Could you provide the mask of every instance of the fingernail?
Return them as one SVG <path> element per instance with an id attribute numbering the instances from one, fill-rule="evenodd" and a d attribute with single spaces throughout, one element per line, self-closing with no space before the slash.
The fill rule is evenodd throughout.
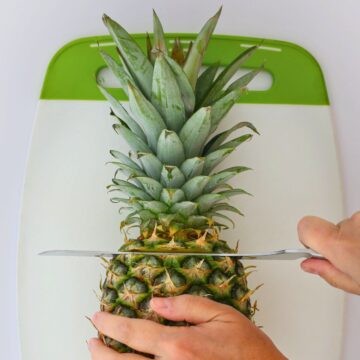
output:
<path id="1" fill-rule="evenodd" d="M 169 309 L 170 305 L 170 298 L 152 298 L 150 302 L 150 304 L 151 308 L 159 310 L 164 310 Z"/>

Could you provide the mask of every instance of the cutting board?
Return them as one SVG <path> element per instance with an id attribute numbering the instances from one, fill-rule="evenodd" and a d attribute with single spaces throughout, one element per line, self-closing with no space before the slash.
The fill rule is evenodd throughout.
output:
<path id="1" fill-rule="evenodd" d="M 104 48 L 114 55 L 114 45 L 107 36 L 78 39 L 60 49 L 49 64 L 37 110 L 24 190 L 18 260 L 18 300 L 22 355 L 23 360 L 37 360 L 90 359 L 85 340 L 96 333 L 84 316 L 93 314 L 98 308 L 98 301 L 93 291 L 97 292 L 101 274 L 100 260 L 93 258 L 46 258 L 37 256 L 38 252 L 49 249 L 118 249 L 123 239 L 119 229 L 120 216 L 116 204 L 111 204 L 105 189 L 115 170 L 104 162 L 110 160 L 109 149 L 128 151 L 127 144 L 112 130 L 108 104 L 102 97 L 95 84 L 95 72 L 106 78 L 98 48 Z M 251 121 L 262 134 L 242 146 L 226 160 L 223 166 L 245 165 L 255 169 L 237 177 L 233 183 L 252 193 L 254 197 L 236 197 L 232 202 L 247 215 L 236 220 L 236 227 L 223 232 L 223 237 L 233 245 L 240 239 L 240 250 L 251 251 L 298 247 L 296 224 L 305 214 L 314 214 L 336 222 L 344 216 L 340 173 L 330 107 L 321 68 L 311 54 L 295 44 L 273 40 L 264 40 L 256 54 L 244 65 L 248 69 L 259 67 L 265 61 L 264 71 L 223 122 L 219 132 L 241 121 Z M 329 287 L 321 279 L 301 272 L 298 261 L 252 262 L 258 270 L 249 277 L 251 287 L 264 283 L 255 295 L 260 309 L 255 320 L 291 360 L 339 360 L 341 351 L 344 298 L 341 292 Z M 205 65 L 220 60 L 223 66 L 229 63 L 240 51 L 259 43 L 261 39 L 233 36 L 212 36 L 205 58 Z M 169 45 L 177 35 L 186 42 L 194 38 L 194 34 L 167 34 Z M 145 49 L 145 34 L 136 34 L 135 38 Z M 125 101 L 124 92 L 113 87 L 111 92 Z M 105 79 L 111 87 L 113 79 Z"/>

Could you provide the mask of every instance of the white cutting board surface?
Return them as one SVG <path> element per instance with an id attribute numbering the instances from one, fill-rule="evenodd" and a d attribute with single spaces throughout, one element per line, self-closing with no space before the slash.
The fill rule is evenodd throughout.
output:
<path id="1" fill-rule="evenodd" d="M 105 187 L 112 177 L 113 167 L 104 163 L 110 159 L 109 149 L 127 151 L 128 147 L 112 130 L 108 104 L 104 101 L 81 101 L 41 100 L 38 108 L 26 178 L 21 225 L 18 284 L 20 333 L 23 360 L 84 360 L 90 357 L 84 341 L 96 333 L 84 316 L 96 312 L 99 304 L 92 290 L 98 290 L 101 269 L 99 259 L 77 258 L 39 257 L 36 253 L 48 249 L 117 249 L 122 242 L 116 205 L 110 203 Z M 254 171 L 242 174 L 233 182 L 252 193 L 255 197 L 237 197 L 232 200 L 247 216 L 236 221 L 236 229 L 225 231 L 222 236 L 233 244 L 239 239 L 242 250 L 260 250 L 299 247 L 295 225 L 304 214 L 315 214 L 337 222 L 343 217 L 341 186 L 330 108 L 325 106 L 239 104 L 235 106 L 222 125 L 222 130 L 242 120 L 252 121 L 262 134 L 242 146 L 228 158 L 223 166 L 244 165 L 252 167 Z M 256 294 L 260 310 L 255 320 L 273 340 L 286 356 L 293 360 L 336 360 L 340 359 L 344 299 L 342 293 L 326 285 L 323 281 L 300 271 L 298 261 L 256 262 L 257 270 L 250 278 L 250 285 L 265 284 Z"/>

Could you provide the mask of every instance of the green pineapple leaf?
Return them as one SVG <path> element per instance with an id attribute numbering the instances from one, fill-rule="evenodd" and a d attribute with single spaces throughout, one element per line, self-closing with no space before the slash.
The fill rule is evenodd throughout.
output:
<path id="1" fill-rule="evenodd" d="M 110 154 L 116 159 L 120 160 L 120 162 L 129 166 L 140 171 L 142 171 L 141 167 L 128 156 L 116 150 L 110 150 Z"/>
<path id="2" fill-rule="evenodd" d="M 209 212 L 204 214 L 205 216 L 212 217 L 216 217 L 224 219 L 230 222 L 231 223 L 233 228 L 235 228 L 235 222 L 229 217 L 228 216 L 221 213 L 211 211 Z"/>
<path id="3" fill-rule="evenodd" d="M 185 122 L 185 109 L 180 90 L 176 79 L 168 63 L 162 54 L 159 54 L 156 59 L 154 69 L 151 100 L 155 107 L 162 116 L 166 124 L 168 129 L 178 132 L 182 127 Z"/>
<path id="4" fill-rule="evenodd" d="M 158 215 L 158 218 L 161 224 L 166 228 L 170 226 L 170 225 L 178 216 L 177 214 L 173 214 L 163 213 Z"/>
<path id="5" fill-rule="evenodd" d="M 221 72 L 217 78 L 201 104 L 201 106 L 205 106 L 211 104 L 215 98 L 216 98 L 223 88 L 227 83 L 240 68 L 244 63 L 257 49 L 259 45 L 257 45 L 247 49 L 236 58 Z"/>
<path id="6" fill-rule="evenodd" d="M 174 74 L 178 84 L 182 98 L 185 108 L 186 114 L 191 115 L 195 107 L 195 95 L 192 87 L 186 75 L 180 65 L 176 61 L 166 55 L 165 57 Z"/>
<path id="7" fill-rule="evenodd" d="M 149 61 L 154 65 L 156 56 L 153 52 L 152 50 L 152 46 L 150 37 L 148 31 L 146 34 L 146 40 L 147 56 Z"/>
<path id="8" fill-rule="evenodd" d="M 210 178 L 209 176 L 197 176 L 189 180 L 182 186 L 182 190 L 184 191 L 186 199 L 188 200 L 192 200 L 200 196 L 208 182 L 209 182 Z"/>
<path id="9" fill-rule="evenodd" d="M 139 217 L 133 216 L 138 214 L 139 213 L 135 212 L 130 214 L 121 222 L 120 227 L 120 229 L 122 229 L 126 227 L 130 227 L 132 225 L 137 224 L 135 225 L 140 225 L 141 224 L 141 220 Z"/>
<path id="10" fill-rule="evenodd" d="M 193 45 L 193 41 L 191 40 L 190 42 L 189 40 L 188 47 L 185 57 L 184 61 L 186 61 L 188 57 L 190 52 Z"/>
<path id="11" fill-rule="evenodd" d="M 209 42 L 211 36 L 215 28 L 219 17 L 221 13 L 222 8 L 221 7 L 214 16 L 208 20 L 199 33 L 193 45 L 190 50 L 185 63 L 183 67 L 184 71 L 188 78 L 191 84 L 193 89 L 195 89 L 195 87 L 199 71 L 202 63 L 203 57 Z"/>
<path id="12" fill-rule="evenodd" d="M 149 145 L 153 151 L 156 151 L 158 139 L 161 132 L 166 126 L 163 120 L 160 115 L 150 101 L 147 100 L 139 90 L 130 83 L 128 83 L 129 98 L 130 108 L 133 115 L 137 121 L 142 126 L 147 138 Z"/>
<path id="13" fill-rule="evenodd" d="M 104 61 L 108 67 L 114 75 L 118 80 L 121 87 L 124 91 L 127 95 L 128 94 L 127 83 L 132 82 L 135 86 L 135 84 L 131 76 L 128 75 L 127 71 L 125 71 L 124 67 L 120 65 L 106 52 L 100 49 L 100 53 Z M 101 86 L 101 80 L 102 79 L 98 78 L 99 85 Z"/>
<path id="14" fill-rule="evenodd" d="M 235 89 L 242 89 L 246 87 L 264 68 L 264 64 L 259 68 L 249 72 L 236 80 L 231 84 L 229 86 L 220 96 L 215 99 L 217 99 L 220 97 L 227 95 L 228 93 Z"/>
<path id="15" fill-rule="evenodd" d="M 113 127 L 115 131 L 123 137 L 130 147 L 130 148 L 136 152 L 143 152 L 147 153 L 147 152 L 151 153 L 152 151 L 146 143 L 139 137 L 125 126 L 120 124 L 114 124 Z"/>
<path id="16" fill-rule="evenodd" d="M 231 190 L 227 190 L 219 192 L 219 194 L 223 195 L 228 198 L 234 196 L 239 195 L 243 195 L 243 194 L 252 196 L 252 194 L 248 193 L 248 192 L 242 189 L 233 189 Z"/>
<path id="17" fill-rule="evenodd" d="M 183 190 L 181 189 L 174 189 L 164 188 L 161 193 L 160 200 L 162 201 L 169 206 L 173 206 L 172 205 L 181 201 L 185 199 L 185 194 Z"/>
<path id="18" fill-rule="evenodd" d="M 211 207 L 211 210 L 214 211 L 218 212 L 219 211 L 227 211 L 235 213 L 241 216 L 244 216 L 244 214 L 239 210 L 233 206 L 226 203 L 216 203 L 215 205 Z"/>
<path id="19" fill-rule="evenodd" d="M 198 204 L 193 202 L 188 201 L 184 201 L 174 204 L 170 209 L 170 211 L 173 213 L 178 213 L 186 218 L 196 213 L 197 212 Z"/>
<path id="20" fill-rule="evenodd" d="M 187 158 L 191 158 L 197 156 L 199 156 L 202 152 L 204 144 L 209 135 L 211 126 L 211 107 L 202 108 L 195 112 L 187 121 L 181 130 L 179 136 L 184 146 L 185 154 Z"/>
<path id="21" fill-rule="evenodd" d="M 157 218 L 156 214 L 149 210 L 141 210 L 137 212 L 142 222 L 153 219 L 155 219 Z"/>
<path id="22" fill-rule="evenodd" d="M 225 196 L 218 193 L 214 193 L 210 194 L 206 194 L 202 195 L 195 200 L 195 201 L 198 205 L 200 213 L 204 213 L 208 211 L 218 202 L 225 199 L 226 198 Z"/>
<path id="23" fill-rule="evenodd" d="M 130 200 L 129 198 L 111 197 L 113 198 L 110 198 L 110 201 L 113 203 L 123 203 L 127 204 Z M 139 209 L 143 208 L 140 205 Z"/>
<path id="24" fill-rule="evenodd" d="M 183 174 L 185 175 L 186 179 L 189 179 L 202 174 L 203 168 L 204 168 L 205 158 L 203 157 L 196 157 L 185 160 L 182 164 L 180 168 Z"/>
<path id="25" fill-rule="evenodd" d="M 245 171 L 251 170 L 250 168 L 243 166 L 237 166 L 235 167 L 229 168 L 212 175 L 210 180 L 206 186 L 204 190 L 204 192 L 211 192 L 217 188 L 220 185 L 227 182 L 229 180 L 238 174 Z"/>
<path id="26" fill-rule="evenodd" d="M 245 134 L 230 141 L 226 143 L 225 143 L 218 147 L 218 150 L 231 147 L 235 148 L 241 144 L 253 138 L 253 135 L 251 134 Z"/>
<path id="27" fill-rule="evenodd" d="M 163 202 L 159 201 L 139 201 L 143 208 L 150 211 L 155 214 L 164 213 L 168 211 L 168 206 L 166 206 Z"/>
<path id="28" fill-rule="evenodd" d="M 188 218 L 188 222 L 189 226 L 191 226 L 195 228 L 198 228 L 207 227 L 209 224 L 210 219 L 208 217 L 199 215 L 193 215 Z"/>
<path id="29" fill-rule="evenodd" d="M 118 117 L 123 121 L 124 121 L 129 128 L 130 129 L 139 137 L 143 140 L 146 141 L 146 137 L 143 131 L 139 125 L 137 123 L 128 113 L 121 103 L 116 99 L 109 93 L 108 93 L 106 89 L 101 86 L 99 86 L 99 88 L 102 93 L 109 102 L 113 111 L 117 117 Z"/>
<path id="30" fill-rule="evenodd" d="M 159 182 L 154 179 L 147 177 L 136 177 L 136 178 L 141 184 L 146 192 L 147 193 L 155 200 L 159 200 L 163 187 Z"/>
<path id="31" fill-rule="evenodd" d="M 257 134 L 259 134 L 259 133 L 255 127 L 255 126 L 248 122 L 239 122 L 239 123 L 235 125 L 229 129 L 225 131 L 220 133 L 209 140 L 209 142 L 205 145 L 203 154 L 205 155 L 218 149 L 225 140 L 235 131 L 241 128 L 246 127 L 252 130 Z"/>
<path id="32" fill-rule="evenodd" d="M 109 190 L 109 192 L 118 191 L 119 191 L 128 195 L 132 197 L 134 197 L 138 198 L 142 200 L 152 200 L 151 196 L 136 186 L 126 181 L 118 179 L 113 179 L 114 184 L 108 186 Z"/>
<path id="33" fill-rule="evenodd" d="M 121 162 L 112 161 L 107 163 L 111 164 L 116 165 L 117 169 L 115 173 L 115 178 L 119 171 L 126 175 L 130 177 L 139 176 L 146 176 L 146 175 L 143 171 L 133 167 L 126 164 L 121 163 Z"/>
<path id="34" fill-rule="evenodd" d="M 157 149 L 157 158 L 165 164 L 177 166 L 180 166 L 185 159 L 184 147 L 181 141 L 176 133 L 172 131 L 167 130 L 163 130 L 160 135 L 158 140 Z"/>
<path id="35" fill-rule="evenodd" d="M 203 174 L 207 175 L 221 162 L 236 149 L 233 147 L 229 147 L 231 148 L 226 148 L 220 149 L 208 154 L 205 158 L 205 161 L 203 170 Z"/>
<path id="36" fill-rule="evenodd" d="M 139 152 L 138 151 L 137 156 L 144 170 L 148 176 L 156 180 L 160 180 L 161 171 L 163 166 L 163 165 L 159 159 L 153 154 L 151 153 L 147 153 Z"/>
<path id="37" fill-rule="evenodd" d="M 155 11 L 153 9 L 153 18 L 154 38 L 154 45 L 153 49 L 156 51 L 160 50 L 163 54 L 167 55 L 167 49 L 166 42 L 162 25 Z"/>
<path id="38" fill-rule="evenodd" d="M 215 64 L 208 66 L 206 70 L 200 75 L 197 81 L 195 90 L 196 100 L 196 105 L 200 104 L 212 85 L 220 64 L 219 62 L 215 63 Z"/>
<path id="39" fill-rule="evenodd" d="M 164 187 L 169 188 L 179 188 L 184 184 L 186 179 L 185 178 L 184 174 L 180 171 L 178 167 L 169 165 L 164 165 L 161 172 L 161 183 Z"/>
<path id="40" fill-rule="evenodd" d="M 217 127 L 221 121 L 239 99 L 243 92 L 244 91 L 240 89 L 236 89 L 234 90 L 233 90 L 223 97 L 215 102 L 211 105 L 211 129 L 210 131 L 211 133 L 216 130 Z"/>
<path id="41" fill-rule="evenodd" d="M 142 90 L 147 98 L 150 98 L 153 71 L 153 67 L 151 63 L 138 45 L 122 26 L 121 26 L 105 14 L 103 16 L 103 20 L 117 46 L 118 47 L 123 59 L 136 82 Z"/>

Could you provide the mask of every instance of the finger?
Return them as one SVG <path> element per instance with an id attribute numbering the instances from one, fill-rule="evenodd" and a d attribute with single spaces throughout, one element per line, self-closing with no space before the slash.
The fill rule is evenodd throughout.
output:
<path id="1" fill-rule="evenodd" d="M 344 273 L 339 270 L 327 260 L 313 259 L 307 259 L 301 263 L 301 266 L 304 271 L 311 273 L 316 274 L 320 276 L 331 285 L 344 291 L 356 294 L 360 294 L 360 285 L 353 280 L 350 276 Z"/>
<path id="2" fill-rule="evenodd" d="M 180 296 L 164 298 L 153 298 L 150 303 L 151 308 L 159 314 L 167 319 L 175 321 L 186 321 L 195 324 L 204 323 L 214 319 L 214 318 L 228 314 L 233 315 L 233 309 L 226 305 L 218 303 L 200 296 L 186 295 L 180 295 Z"/>
<path id="3" fill-rule="evenodd" d="M 92 356 L 92 360 L 142 360 L 147 359 L 144 357 L 139 355 L 133 354 L 128 353 L 120 354 L 106 346 L 105 346 L 101 340 L 94 338 L 89 340 L 88 345 L 89 351 L 91 352 Z"/>
<path id="4" fill-rule="evenodd" d="M 154 354 L 154 349 L 158 349 L 161 342 L 164 341 L 168 334 L 172 331 L 172 327 L 167 327 L 149 320 L 128 318 L 103 312 L 98 312 L 93 316 L 92 320 L 97 329 L 102 333 L 139 351 Z"/>
<path id="5" fill-rule="evenodd" d="M 298 232 L 300 241 L 306 246 L 325 256 L 329 261 L 333 260 L 338 251 L 338 242 L 337 240 L 339 232 L 339 227 L 332 223 L 318 217 L 312 216 L 307 216 L 302 218 L 298 224 Z"/>

